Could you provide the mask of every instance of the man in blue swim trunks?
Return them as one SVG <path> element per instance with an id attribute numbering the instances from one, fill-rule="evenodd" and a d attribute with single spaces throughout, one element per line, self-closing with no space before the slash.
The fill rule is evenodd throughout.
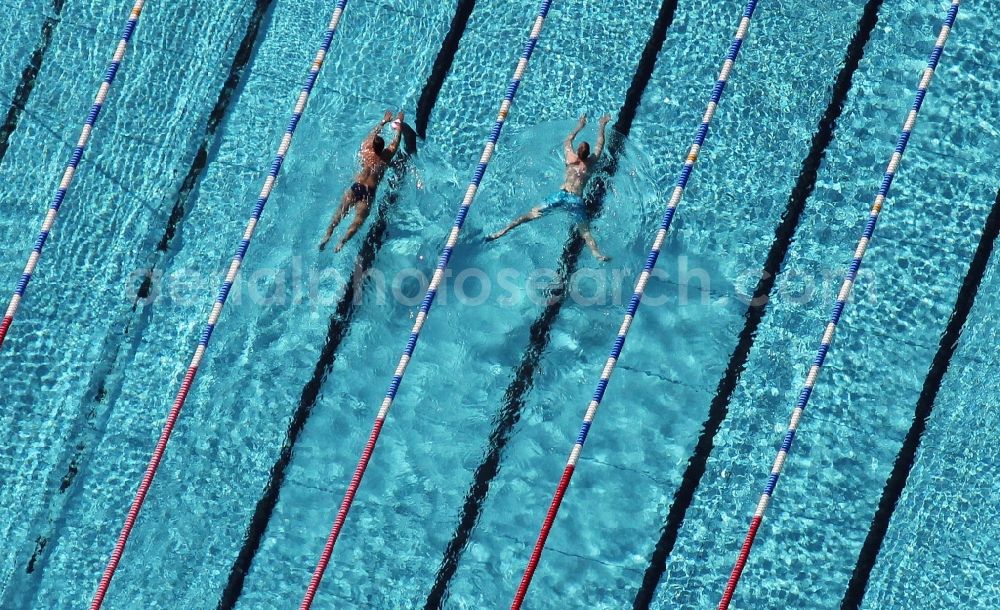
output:
<path id="1" fill-rule="evenodd" d="M 377 188 L 389 164 L 399 148 L 404 116 L 400 111 L 394 124 L 396 135 L 387 148 L 380 134 L 385 125 L 393 121 L 391 111 L 387 111 L 382 120 L 369 134 L 362 143 L 360 154 L 362 167 L 355 177 L 353 184 L 345 193 L 337 210 L 334 214 L 324 237 L 319 246 L 320 251 L 324 250 L 335 229 L 345 216 L 354 208 L 355 217 L 336 247 L 334 252 L 339 252 L 347 241 L 351 239 L 364 223 L 370 212 Z"/>
<path id="2" fill-rule="evenodd" d="M 591 174 L 592 169 L 602 154 L 605 142 L 605 128 L 611 117 L 607 115 L 600 118 L 595 150 L 591 153 L 589 143 L 583 142 L 574 151 L 574 139 L 586 125 L 587 119 L 585 114 L 580 117 L 577 127 L 564 140 L 564 150 L 566 167 L 565 178 L 561 190 L 551 196 L 541 205 L 533 208 L 528 212 L 516 219 L 503 229 L 487 237 L 488 241 L 498 239 L 517 226 L 533 221 L 554 210 L 562 210 L 571 214 L 576 222 L 576 229 L 593 254 L 598 260 L 607 261 L 611 259 L 600 251 L 590 231 L 589 220 L 582 193 Z"/>

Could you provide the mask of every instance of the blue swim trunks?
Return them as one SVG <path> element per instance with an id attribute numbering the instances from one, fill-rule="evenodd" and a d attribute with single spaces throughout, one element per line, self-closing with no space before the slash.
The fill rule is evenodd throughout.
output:
<path id="1" fill-rule="evenodd" d="M 552 195 L 540 206 L 539 210 L 543 215 L 554 210 L 563 210 L 573 215 L 578 222 L 588 222 L 588 217 L 585 202 L 581 196 L 564 190 L 560 190 Z"/>

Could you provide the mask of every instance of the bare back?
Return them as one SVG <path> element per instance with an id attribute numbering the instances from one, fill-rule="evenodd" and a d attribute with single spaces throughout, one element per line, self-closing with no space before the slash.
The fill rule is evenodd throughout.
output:
<path id="1" fill-rule="evenodd" d="M 355 182 L 372 188 L 376 188 L 384 175 L 388 165 L 388 160 L 385 158 L 388 151 L 384 151 L 380 156 L 371 146 L 367 141 L 362 147 L 360 152 L 361 164 L 361 168 L 355 177 Z"/>

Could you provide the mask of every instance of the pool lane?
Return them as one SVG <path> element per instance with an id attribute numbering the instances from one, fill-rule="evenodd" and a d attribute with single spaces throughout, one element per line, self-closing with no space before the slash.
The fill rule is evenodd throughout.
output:
<path id="1" fill-rule="evenodd" d="M 0 110 L 0 127 L 0 163 L 9 147 L 10 137 L 16 129 L 34 86 L 37 75 L 43 63 L 66 0 L 9 0 L 0 17 L 0 31 L 5 36 L 0 46 Z"/>
<path id="2" fill-rule="evenodd" d="M 527 398 L 533 388 L 534 378 L 543 355 L 550 345 L 552 326 L 560 314 L 569 294 L 570 279 L 579 267 L 585 243 L 575 230 L 571 230 L 555 269 L 556 273 L 547 291 L 551 296 L 528 330 L 529 340 L 515 368 L 495 414 L 482 459 L 476 467 L 452 535 L 449 540 L 425 603 L 425 610 L 437 610 L 448 599 L 452 582 L 479 521 L 493 482 L 500 470 L 507 447 L 524 413 Z M 616 132 L 610 141 L 600 174 L 595 177 L 585 196 L 586 212 L 592 221 L 601 215 L 615 175 L 626 164 L 621 161 L 626 154 L 627 140 L 639 106 L 654 72 L 657 60 L 677 11 L 677 0 L 664 0 L 661 4 L 640 56 L 616 119 L 608 125 Z"/>
<path id="3" fill-rule="evenodd" d="M 710 405 L 701 431 L 665 517 L 663 527 L 654 547 L 633 604 L 636 609 L 648 607 L 659 583 L 691 502 L 704 474 L 719 429 L 726 418 L 733 392 L 745 368 L 761 322 L 766 314 L 768 299 L 775 286 L 808 199 L 814 192 L 819 169 L 835 135 L 836 127 L 853 84 L 853 79 L 872 33 L 878 24 L 878 14 L 884 0 L 867 0 L 844 56 L 843 63 L 831 88 L 830 98 L 816 129 L 798 175 L 752 291 L 747 292 L 747 307 L 744 322 Z"/>
<path id="4" fill-rule="evenodd" d="M 781 7 L 762 3 L 712 131 L 660 263 L 670 278 L 651 283 L 652 305 L 637 317 L 634 341 L 623 356 L 599 423 L 594 427 L 574 485 L 554 529 L 531 594 L 538 604 L 555 595 L 584 599 L 598 607 L 619 608 L 631 603 L 674 491 L 740 326 L 745 305 L 734 298 L 735 286 L 762 263 L 806 152 L 863 3 L 831 16 L 817 9 L 810 23 L 823 24 L 804 33 Z M 509 602 L 571 441 L 625 304 L 605 284 L 603 304 L 568 303 L 553 330 L 552 348 L 542 362 L 521 428 L 513 442 L 453 590 L 471 595 L 485 578 L 505 580 L 507 598 L 478 598 L 484 606 Z M 632 142 L 642 150 L 657 151 L 649 168 L 665 187 L 670 184 L 697 123 L 743 6 L 740 2 L 707 5 L 682 2 L 633 129 Z M 625 277 L 613 284 L 626 299 L 648 252 L 648 243 L 663 209 L 660 197 L 637 219 L 628 218 L 628 192 L 614 193 L 596 227 Z M 583 268 L 592 273 L 601 271 L 587 255 Z M 682 275 L 706 275 L 704 301 L 699 280 Z M 584 297 L 592 294 L 593 284 L 581 285 Z"/>
<path id="5" fill-rule="evenodd" d="M 982 89 L 996 88 L 997 74 L 976 52 L 989 34 L 982 10 L 961 16 L 926 104 L 870 249 L 866 276 L 860 280 L 834 347 L 789 462 L 734 603 L 750 608 L 830 608 L 840 602 L 929 368 L 996 190 L 997 160 L 986 153 L 996 136 L 989 128 L 992 108 L 979 104 Z M 852 250 L 943 14 L 943 5 L 886 1 L 836 136 L 782 272 L 784 288 L 775 293 L 705 474 L 652 607 L 703 606 L 717 603 L 808 363 L 812 360 L 816 338 Z"/>
<path id="6" fill-rule="evenodd" d="M 413 143 L 404 143 L 404 152 L 395 161 L 387 179 L 384 193 L 373 212 L 374 218 L 363 234 L 354 265 L 345 281 L 343 291 L 329 314 L 327 333 L 310 377 L 304 384 L 298 403 L 291 415 L 281 449 L 269 471 L 267 482 L 257 501 L 219 602 L 218 610 L 228 610 L 235 606 L 242 594 L 245 579 L 255 559 L 274 513 L 296 447 L 336 361 L 342 344 L 352 327 L 356 313 L 362 302 L 366 280 L 387 240 L 390 219 L 398 213 L 408 173 L 414 171 L 416 151 L 410 148 Z M 436 55 L 418 99 L 413 122 L 414 128 L 424 139 L 430 114 L 436 105 L 442 87 L 449 72 L 477 0 L 459 0 L 447 32 Z"/>
<path id="7" fill-rule="evenodd" d="M 61 7 L 66 0 L 3 0 L 0 20 L 3 36 L 0 42 L 0 92 L 4 114 L 16 88 L 37 49 L 45 46 L 41 28 L 48 21 L 57 21 Z"/>
<path id="8" fill-rule="evenodd" d="M 995 561 L 996 497 L 1000 490 L 993 476 L 998 460 L 994 437 L 997 424 L 995 380 L 997 373 L 997 296 L 1000 292 L 1000 259 L 994 249 L 955 353 L 938 392 L 904 490 L 895 510 L 863 598 L 862 608 L 907 607 L 956 607 L 973 609 L 993 607 L 1000 592 Z M 994 203 L 994 216 L 1000 209 L 1000 191 Z"/>
<path id="9" fill-rule="evenodd" d="M 93 374 L 105 347 L 121 338 L 116 323 L 126 298 L 129 275 L 152 249 L 152 235 L 165 221 L 171 194 L 194 153 L 192 143 L 201 130 L 235 49 L 231 44 L 250 8 L 242 3 L 208 7 L 186 2 L 148 7 L 79 172 L 17 323 L 8 339 L 0 370 L 6 382 L 0 432 L 7 439 L 0 454 L 0 479 L 12 482 L 0 491 L 0 533 L 7 543 L 1 561 L 4 599 L 16 599 L 25 589 L 9 579 L 30 580 L 26 567 L 64 501 L 59 491 L 77 435 L 102 419 L 102 405 L 94 401 Z M 67 2 L 33 89 L 0 170 L 0 198 L 6 211 L 0 219 L 0 284 L 12 286 L 49 200 L 130 7 L 116 3 Z"/>
<path id="10" fill-rule="evenodd" d="M 957 344 L 952 344 L 953 335 L 943 336 L 910 423 L 911 434 L 920 432 L 919 421 L 931 409 L 912 463 L 900 465 L 910 469 L 870 575 L 861 607 L 913 606 L 979 608 L 990 608 L 998 596 L 993 544 L 996 484 L 989 474 L 996 461 L 993 414 L 997 340 L 995 318 L 998 272 L 996 242 L 982 277 L 979 260 L 971 260 L 965 284 L 953 311 L 959 313 L 972 304 Z M 955 40 L 976 75 L 993 74 L 992 78 L 977 78 L 966 85 L 988 93 L 1000 87 L 995 68 L 975 49 L 988 41 L 989 33 L 985 28 Z M 985 119 L 978 124 L 984 137 L 966 143 L 966 153 L 985 154 L 1000 138 L 994 123 Z M 977 257 L 988 251 L 1000 210 L 1000 192 L 996 194 L 989 217 L 982 229 Z M 979 21 L 1000 19 L 1000 8 L 979 5 L 970 7 L 972 18 Z M 985 117 L 996 117 L 1000 109 L 990 95 L 977 97 Z M 936 388 L 934 375 L 950 354 L 944 377 Z M 913 459 L 912 445 L 902 446 L 896 459 Z M 962 302 L 962 297 L 971 298 L 975 282 L 979 283 L 974 303 Z M 961 320 L 948 320 L 949 329 Z M 846 594 L 845 603 L 855 603 Z"/>
<path id="11" fill-rule="evenodd" d="M 267 269 L 293 270 L 306 257 L 316 261 L 316 245 L 353 162 L 357 143 L 384 109 L 406 99 L 415 100 L 455 8 L 442 5 L 415 12 L 405 3 L 360 2 L 349 6 L 284 170 L 247 260 L 246 273 L 233 294 L 199 378 L 138 523 L 109 597 L 109 607 L 153 606 L 216 607 L 254 507 L 279 450 L 296 402 L 320 351 L 330 307 L 338 295 L 331 282 L 322 286 L 322 301 L 262 305 L 250 298 L 249 283 L 268 291 Z M 193 320 L 202 320 L 221 265 L 227 261 L 267 164 L 332 7 L 328 2 L 277 2 L 246 80 L 221 129 L 220 145 L 213 149 L 201 183 L 162 266 L 166 278 L 153 286 L 157 300 L 140 309 L 145 335 L 115 363 L 109 378 L 118 389 L 108 393 L 109 418 L 98 446 L 77 478 L 82 484 L 54 546 L 52 560 L 36 599 L 58 601 L 89 595 L 125 512 L 121 500 L 132 494 L 179 378 L 172 373 L 183 365 L 195 338 Z M 322 262 L 346 271 L 354 260 L 325 254 Z M 163 578 L 186 583 L 182 592 L 155 586 Z M 357 62 L 358 52 L 381 61 Z M 382 77 L 384 67 L 406 74 Z M 385 36 L 386 26 L 398 28 L 394 36 Z M 187 297 L 181 294 L 186 277 L 190 280 Z"/>

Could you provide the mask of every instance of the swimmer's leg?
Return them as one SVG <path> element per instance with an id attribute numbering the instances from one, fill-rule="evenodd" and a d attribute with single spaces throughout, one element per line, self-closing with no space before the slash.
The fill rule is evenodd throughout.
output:
<path id="1" fill-rule="evenodd" d="M 611 258 L 602 253 L 599 248 L 590 230 L 589 223 L 585 222 L 581 222 L 577 224 L 577 230 L 593 254 L 599 261 L 606 262 L 611 260 Z"/>
<path id="2" fill-rule="evenodd" d="M 352 190 L 346 191 L 338 208 L 335 212 L 327 229 L 324 237 L 319 246 L 319 250 L 324 250 L 331 237 L 333 232 L 352 207 L 356 204 L 356 200 Z"/>
<path id="3" fill-rule="evenodd" d="M 355 208 L 355 217 L 336 247 L 334 252 L 339 252 L 347 242 L 355 235 L 370 214 L 372 198 L 367 198 L 357 202 Z"/>
<path id="4" fill-rule="evenodd" d="M 497 239 L 503 236 L 513 229 L 521 225 L 538 219 L 542 217 L 544 209 L 544 206 L 540 206 L 531 209 L 528 213 L 524 214 L 516 219 L 503 229 L 490 235 L 485 238 L 489 241 Z"/>

